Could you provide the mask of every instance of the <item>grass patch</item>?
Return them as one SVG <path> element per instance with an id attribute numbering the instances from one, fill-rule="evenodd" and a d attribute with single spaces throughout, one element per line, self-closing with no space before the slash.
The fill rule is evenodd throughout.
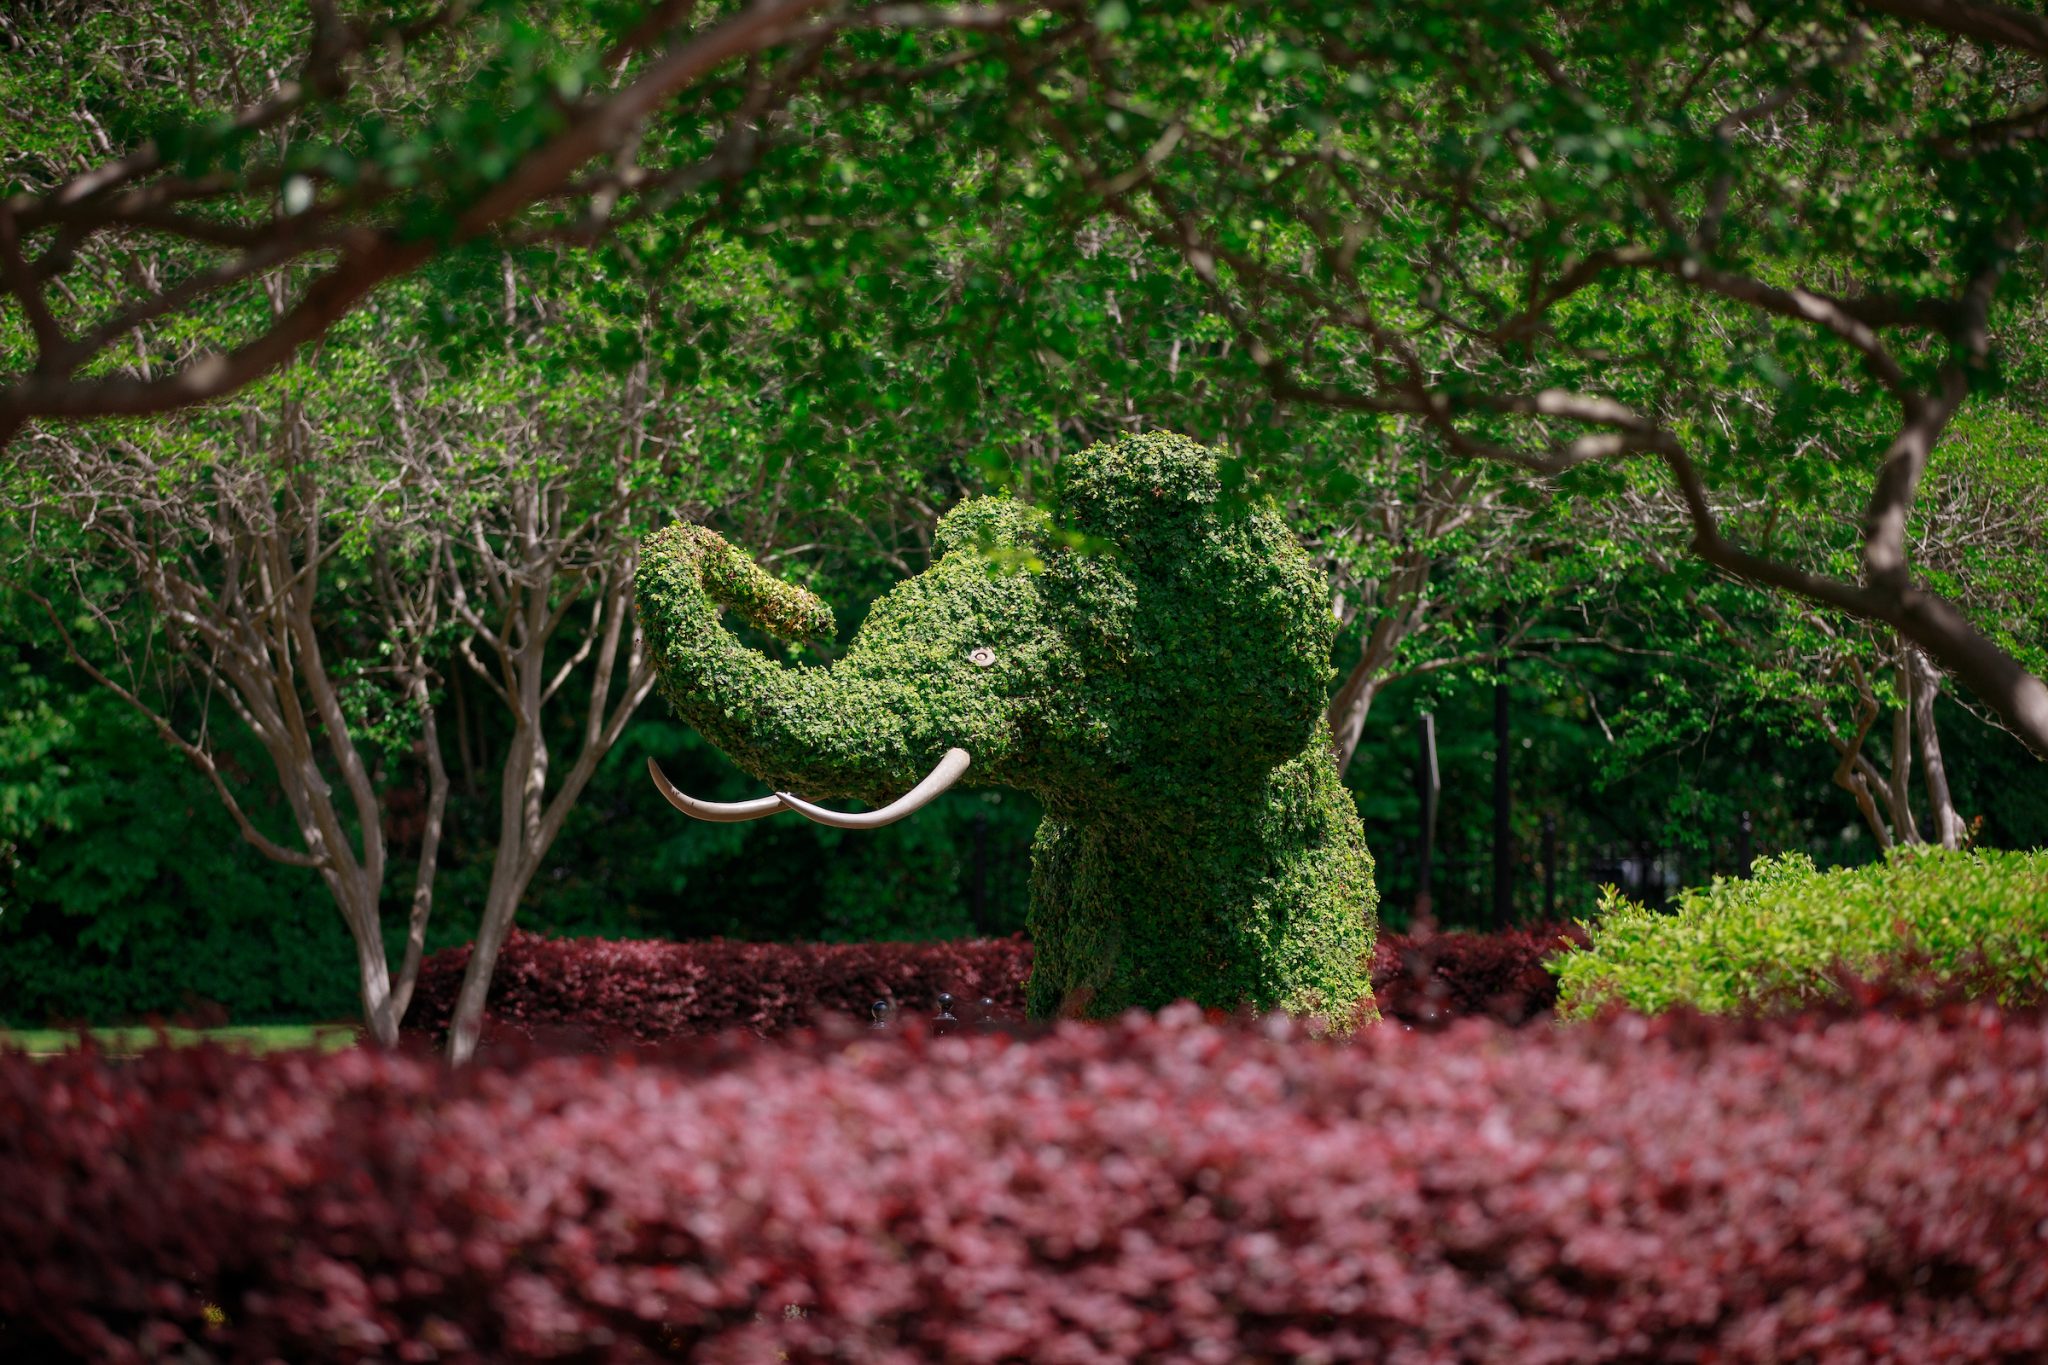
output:
<path id="1" fill-rule="evenodd" d="M 359 1032 L 351 1026 L 336 1024 L 241 1025 L 208 1029 L 138 1026 L 73 1029 L 0 1029 L 0 1048 L 22 1050 L 39 1056 L 70 1051 L 79 1046 L 82 1036 L 90 1036 L 98 1047 L 111 1053 L 132 1053 L 165 1042 L 177 1047 L 210 1043 L 257 1052 L 316 1047 L 329 1052 L 355 1045 Z"/>

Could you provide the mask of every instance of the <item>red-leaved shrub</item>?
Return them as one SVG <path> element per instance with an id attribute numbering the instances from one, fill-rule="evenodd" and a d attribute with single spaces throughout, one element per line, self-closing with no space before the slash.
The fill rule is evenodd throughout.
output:
<path id="1" fill-rule="evenodd" d="M 1567 1029 L 1366 1030 L 1351 1044 L 1311 1041 L 1283 1022 L 1217 1026 L 1182 1006 L 1156 1017 L 1060 1026 L 1032 1039 L 979 1031 L 724 1039 L 607 1056 L 510 1054 L 454 1075 L 429 1058 L 368 1052 L 245 1058 L 209 1049 L 153 1052 L 126 1066 L 87 1054 L 40 1062 L 0 1055 L 0 1357 L 100 1359 L 902 1361 L 2030 1361 L 2048 1358 L 2048 1022 L 1980 1007 L 1831 1019 L 1612 1018 Z"/>
<path id="2" fill-rule="evenodd" d="M 932 1015 L 940 992 L 950 993 L 965 1011 L 987 997 L 1001 1016 L 1021 1015 L 1032 949 L 1025 938 L 918 943 L 760 943 L 724 940 L 677 942 L 651 940 L 551 939 L 515 930 L 500 953 L 488 999 L 487 1039 L 515 1035 L 559 1041 L 655 1042 L 740 1028 L 763 1034 L 779 1034 L 834 1014 L 868 1018 L 874 1001 L 890 1000 L 897 1016 Z M 406 1027 L 439 1035 L 446 1031 L 470 950 L 465 946 L 436 953 L 423 962 Z"/>
<path id="3" fill-rule="evenodd" d="M 1441 1025 L 1462 1017 L 1481 1017 L 1516 1026 L 1554 1013 L 1558 992 L 1557 978 L 1543 966 L 1545 958 L 1588 940 L 1584 929 L 1569 924 L 1536 926 L 1492 932 L 1457 931 L 1406 935 L 1383 933 L 1378 938 L 1372 978 L 1376 999 L 1384 1016 L 1414 1025 Z"/>
<path id="4" fill-rule="evenodd" d="M 489 999 L 487 1038 L 540 1037 L 552 1042 L 646 1043 L 742 1028 L 766 1035 L 804 1026 L 830 1013 L 866 1018 L 875 999 L 889 999 L 899 1017 L 932 1015 L 940 992 L 950 993 L 963 1020 L 987 997 L 1002 1018 L 1020 1016 L 1033 952 L 1026 939 L 851 944 L 557 940 L 515 930 L 502 950 Z M 1380 933 L 1372 973 L 1375 994 L 1385 1015 L 1410 1024 L 1440 1024 L 1471 1015 L 1517 1025 L 1552 1012 L 1557 982 L 1541 961 L 1583 930 L 1551 926 L 1488 934 L 1461 932 L 1416 936 Z M 469 952 L 466 946 L 435 954 L 424 962 L 406 1028 L 438 1035 L 445 1032 Z"/>

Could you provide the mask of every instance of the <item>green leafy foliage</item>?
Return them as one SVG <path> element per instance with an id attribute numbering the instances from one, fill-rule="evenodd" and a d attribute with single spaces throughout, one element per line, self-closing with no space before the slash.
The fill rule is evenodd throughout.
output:
<path id="1" fill-rule="evenodd" d="M 171 1016 L 221 1006 L 237 1019 L 330 1019 L 350 1015 L 356 1000 L 350 946 L 317 881 L 267 863 L 245 844 L 206 780 L 165 746 L 137 714 L 63 665 L 47 620 L 18 595 L 0 595 L 0 1018 L 16 1023 Z M 261 769 L 262 756 L 249 744 L 229 747 L 231 777 Z M 279 811 L 258 809 L 257 817 L 282 824 Z"/>
<path id="2" fill-rule="evenodd" d="M 1766 282 L 1918 302 L 1950 289 L 1989 252 L 1985 235 L 2040 199 L 2038 139 L 1956 159 L 1938 139 L 2026 106 L 2033 68 L 1895 21 L 1804 0 L 1760 15 L 1681 3 L 1635 12 L 1626 26 L 1572 4 L 1416 5 L 1056 5 L 1005 30 L 846 32 L 752 129 L 746 174 L 681 181 L 786 52 L 751 61 L 647 121 L 608 235 L 587 251 L 530 244 L 585 220 L 580 189 L 389 284 L 247 402 L 300 402 L 333 449 L 372 452 L 395 432 L 394 377 L 454 452 L 451 487 L 506 455 L 488 415 L 526 413 L 558 437 L 535 474 L 600 477 L 624 377 L 643 369 L 670 416 L 633 478 L 847 612 L 948 557 L 996 571 L 974 609 L 996 616 L 1095 545 L 1062 514 L 1037 528 L 1004 520 L 1022 503 L 1059 509 L 1061 469 L 1094 441 L 1169 426 L 1218 448 L 1217 505 L 1277 503 L 1339 584 L 1387 581 L 1440 442 L 1435 427 L 1340 403 L 1399 391 L 1384 339 L 1397 335 L 1448 394 L 1465 439 L 1544 447 L 1577 429 L 1486 408 L 1486 397 L 1558 386 L 1608 394 L 1669 425 L 1696 455 L 1733 537 L 1820 572 L 1854 575 L 1863 477 L 1890 431 L 1892 399 L 1826 335 L 1681 283 L 1688 259 Z M 1513 672 L 1517 866 L 1527 909 L 1541 814 L 1559 814 L 1566 842 L 1642 839 L 1711 857 L 1742 809 L 1756 811 L 1759 848 L 1805 847 L 1822 864 L 1874 856 L 1827 777 L 1835 759 L 1803 709 L 1823 632 L 1750 589 L 1645 563 L 1684 555 L 1684 536 L 1628 541 L 1597 524 L 1643 513 L 1657 470 L 1596 464 L 1550 486 L 1480 480 L 1529 530 L 1497 535 L 1490 514 L 1434 540 L 1430 593 L 1456 610 L 1400 647 L 1350 776 L 1375 848 L 1414 827 L 1412 713 L 1435 709 L 1447 785 L 1438 848 L 1477 864 L 1486 849 L 1490 676 L 1440 664 L 1484 651 L 1494 606 L 1544 617 Z M 411 240 L 444 237 L 451 215 L 512 173 L 575 101 L 659 58 L 660 41 L 608 72 L 592 56 L 646 17 L 642 3 L 473 4 L 458 27 L 369 53 L 352 88 L 271 134 L 236 129 L 222 115 L 301 69 L 315 8 L 47 0 L 10 29 L 0 102 L 16 119 L 0 192 L 34 192 L 153 137 L 176 171 L 231 187 L 192 210 L 233 231 L 355 212 Z M 186 762 L 8 618 L 14 668 L 0 679 L 0 1009 L 109 1018 L 177 1007 L 188 989 L 248 1017 L 345 1012 L 349 950 L 307 874 L 264 866 Z M 760 794 L 688 728 L 643 713 L 603 763 L 520 913 L 548 932 L 853 938 L 941 935 L 1022 922 L 1016 868 L 1042 805 L 1018 788 L 953 793 L 914 821 L 860 836 L 782 821 L 727 827 L 683 823 L 646 790 L 643 759 L 655 753 L 686 788 L 728 799 Z M 1994 301 L 1995 355 L 1932 461 L 1910 536 L 1916 573 L 2031 669 L 2042 669 L 2040 327 L 2034 264 L 2022 254 Z M 349 683 L 349 721 L 399 784 L 419 716 L 377 694 L 378 645 L 362 602 L 375 520 L 412 495 L 371 458 L 333 500 L 344 546 L 321 615 Z M 489 772 L 507 737 L 448 650 L 435 698 L 444 732 L 474 737 L 451 809 L 431 944 L 466 937 L 487 883 L 497 815 Z M 2048 842 L 2043 768 L 1947 693 L 1939 703 L 1958 807 L 1997 845 Z M 184 238 L 101 233 L 50 301 L 68 328 L 193 282 L 229 256 Z M 269 283 L 253 276 L 130 337 L 87 371 L 182 362 L 270 325 Z M 141 439 L 171 478 L 206 479 L 241 417 L 232 403 L 187 413 Z M 0 369 L 31 373 L 34 337 L 14 304 L 0 307 Z M 930 605 L 911 591 L 879 609 L 871 637 L 909 640 Z M 1206 745 L 1226 728 L 1151 707 L 1129 724 Z M 974 543 L 931 538 L 938 512 L 989 488 L 1017 494 L 946 521 Z M 1779 648 L 1751 658 L 1712 628 L 1704 606 Z M 844 794 L 901 790 L 909 746 Z M 1688 240 L 1714 189 L 1727 181 L 1721 232 Z M 1105 611 L 1120 609 L 1114 554 L 1097 572 Z M 1356 659 L 1365 616 L 1339 634 L 1337 662 Z M 1937 355 L 1899 347 L 1916 382 Z M 319 255 L 279 276 L 293 292 Z"/>
<path id="3" fill-rule="evenodd" d="M 1895 851 L 1881 864 L 1822 872 L 1803 853 L 1760 859 L 1749 879 L 1716 879 L 1710 887 L 1685 893 L 1674 915 L 1657 914 L 1613 892 L 1603 899 L 1588 946 L 1565 953 L 1549 964 L 1560 978 L 1560 1013 L 1584 1017 L 1613 1002 L 1650 1013 L 1682 1004 L 1713 1013 L 1826 992 L 1828 971 L 1840 965 L 1869 976 L 1907 953 L 1925 956 L 1936 973 L 1989 972 L 2003 995 L 2039 991 L 2048 980 L 2048 852 Z"/>

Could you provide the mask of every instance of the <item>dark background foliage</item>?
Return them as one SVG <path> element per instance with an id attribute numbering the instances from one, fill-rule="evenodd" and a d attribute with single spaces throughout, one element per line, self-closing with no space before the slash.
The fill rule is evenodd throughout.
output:
<path id="1" fill-rule="evenodd" d="M 735 446 L 769 448 L 804 500 L 843 513 L 876 541 L 781 561 L 834 601 L 845 633 L 888 581 L 925 566 L 915 532 L 963 494 L 1003 485 L 1027 494 L 1057 456 L 1117 430 L 1167 426 L 1228 447 L 1248 490 L 1370 521 L 1370 479 L 1410 458 L 1399 431 L 1281 402 L 1175 250 L 1153 251 L 1073 182 L 1079 165 L 1020 111 L 1003 61 L 936 66 L 934 81 L 824 85 L 743 190 L 639 220 L 585 255 L 473 242 L 377 297 L 375 317 L 322 343 L 337 388 L 369 398 L 349 418 L 374 427 L 384 379 L 429 353 L 455 373 L 506 352 L 505 274 L 515 263 L 564 325 L 520 352 L 514 400 L 540 392 L 601 412 L 619 375 L 640 361 L 667 380 L 747 395 Z M 70 663 L 32 602 L 0 586 L 0 1020 L 118 1019 L 219 1005 L 240 1021 L 351 1016 L 357 1008 L 347 938 L 313 874 L 270 864 L 240 839 L 202 777 Z M 1515 918 L 1586 914 L 1603 879 L 1647 898 L 1736 869 L 1746 811 L 1751 853 L 1803 848 L 1823 864 L 1874 857 L 1873 838 L 1829 779 L 1834 752 L 1736 677 L 1747 666 L 1688 629 L 1699 581 L 1639 563 L 1603 590 L 1629 610 L 1600 612 L 1575 571 L 1448 553 L 1433 588 L 1467 619 L 1458 653 L 1496 607 L 1540 618 L 1539 643 L 1508 665 Z M 756 790 L 657 704 L 644 709 L 600 767 L 520 907 L 520 925 L 545 934 L 850 941 L 1004 934 L 1021 925 L 1032 802 L 1012 792 L 954 794 L 910 822 L 859 837 L 782 820 L 725 828 L 682 821 L 646 785 L 650 753 L 687 789 L 730 799 Z M 1463 175 L 1475 132 L 1497 109 L 1577 141 L 1558 166 L 1599 165 L 1522 187 L 1581 224 L 1651 222 L 1621 191 L 1666 192 L 1664 152 L 1616 125 L 1630 99 L 1568 108 L 1533 55 L 1526 5 L 1281 11 L 1271 42 L 1224 42 L 1253 11 L 1111 4 L 1084 21 L 1126 38 L 1133 87 L 1234 115 L 1266 106 L 1279 73 L 1343 24 L 1422 83 L 1402 100 L 1304 78 L 1361 130 L 1431 175 Z M 2003 220 L 1947 180 L 1904 193 L 1895 169 L 1931 153 L 1917 114 L 1974 117 L 2010 93 L 1993 59 L 1973 86 L 1924 31 L 1836 83 L 1823 62 L 1801 127 L 1756 157 L 1757 193 L 1791 187 L 1790 212 L 1737 215 L 1771 240 L 1736 244 L 1792 276 L 1870 246 L 1869 281 L 1922 286 L 1919 242 Z M 305 11 L 264 9 L 236 33 L 226 11 L 175 9 L 191 54 L 136 38 L 164 25 L 162 5 L 32 7 L 3 77 L 10 106 L 48 112 L 21 129 L 19 175 L 42 181 L 95 159 L 94 126 L 119 140 L 200 127 L 229 105 L 236 50 L 281 72 L 302 56 Z M 1643 390 L 1665 359 L 1699 364 L 1684 393 L 1742 392 L 1753 369 L 1782 401 L 1710 454 L 1731 489 L 1787 487 L 1816 566 L 1855 536 L 1828 478 L 1879 448 L 1881 393 L 1844 384 L 1834 344 L 1751 319 L 1721 351 L 1688 329 L 1710 303 L 1620 284 L 1583 323 L 1591 356 L 1613 338 L 1657 338 L 1640 373 L 1598 366 L 1621 397 Z M 1347 774 L 1378 864 L 1383 922 L 1403 926 L 1416 895 L 1418 716 L 1435 714 L 1445 794 L 1436 835 L 1435 912 L 1448 925 L 1490 923 L 1495 679 L 1480 665 L 1389 681 Z M 513 93 L 579 71 L 621 9 L 568 7 L 531 26 L 511 4 L 488 7 L 481 80 L 453 54 L 422 56 L 420 109 L 450 106 L 393 144 L 336 143 L 445 171 L 416 207 L 430 217 L 464 193 L 484 151 L 501 175 L 554 107 Z M 490 875 L 503 718 L 449 666 L 438 704 L 450 729 L 469 714 L 428 946 L 468 940 Z M 1985 844 L 2018 849 L 2048 842 L 2048 778 L 2014 741 L 1966 712 L 1950 689 L 1936 704 L 1958 806 Z M 1294 190 L 1211 193 L 1263 158 L 1197 152 L 1192 139 L 1160 174 L 1207 217 L 1192 226 L 1293 259 Z M 291 842 L 262 753 L 141 635 L 125 661 L 186 731 L 208 733 L 260 825 Z M 1681 7 L 1624 31 L 1571 21 L 1568 55 L 1632 96 L 1643 63 L 1677 79 L 1695 15 Z M 1796 6 L 1769 42 L 1710 7 L 1713 60 L 1748 64 L 1739 88 L 1769 87 L 1843 16 Z M 2025 420 L 1982 443 L 2002 457 L 2039 450 L 2040 332 L 2030 277 L 2014 287 L 2006 399 Z M 1407 307 L 1415 268 L 1447 240 L 1431 217 L 1391 216 L 1367 235 L 1387 303 Z M 1088 99 L 1072 125 L 1119 166 L 1145 153 L 1158 128 Z M 1304 378 L 1359 355 L 1269 291 L 1257 327 L 1317 339 Z M 860 461 L 911 470 L 917 514 L 836 485 Z M 401 864 L 416 845 L 403 764 L 394 764 L 390 836 Z M 247 289 L 193 323 L 231 333 L 269 303 Z M 1999 608 L 1984 617 L 2013 648 L 2038 649 L 2038 617 Z M 1842 212 L 1804 158 L 1851 150 Z M 1976 188 L 2036 194 L 2031 147 Z M 2039 600 L 2036 542 L 2005 594 L 2029 608 Z M 681 156 L 702 131 L 687 108 L 656 129 Z M 1488 380 L 1573 378 L 1573 366 L 1523 376 L 1515 347 Z M 765 221 L 784 226 L 744 263 L 731 244 Z M 389 933 L 406 913 L 403 866 L 384 887 Z M 1583 471 L 1594 494 L 1615 497 L 1629 480 L 1609 469 Z M 1566 263 L 1548 236 L 1521 244 L 1535 266 Z M 311 126 L 354 129 L 352 105 L 317 111 Z M 863 64 L 900 40 L 879 32 L 854 45 Z M 2009 482 L 2027 502 L 2040 481 L 2022 460 Z M 1590 610 L 1601 616 L 1601 644 L 1573 644 Z M 1543 499 L 1523 487 L 1503 502 L 1524 512 Z M 229 147 L 198 139 L 193 169 Z M 1999 578 L 1978 564 L 1960 586 Z"/>
<path id="2" fill-rule="evenodd" d="M 205 780 L 118 700 L 93 687 L 63 660 L 31 603 L 4 597 L 0 610 L 0 1015 L 17 1024 L 175 1016 L 214 1001 L 240 1022 L 347 1018 L 356 1008 L 348 937 L 311 873 L 272 865 L 242 841 Z M 522 928 L 546 935 L 856 941 L 1004 935 L 1022 929 L 1035 802 L 1002 790 L 950 794 L 914 820 L 858 835 L 786 819 L 726 826 L 689 822 L 662 803 L 644 774 L 651 753 L 683 788 L 717 800 L 756 794 L 751 784 L 693 732 L 649 705 L 605 761 L 519 914 Z M 1868 861 L 1876 850 L 1845 798 L 1827 783 L 1831 752 L 1787 737 L 1762 717 L 1714 710 L 1711 670 L 1669 659 L 1582 649 L 1568 672 L 1553 662 L 1520 662 L 1510 669 L 1517 917 L 1544 915 L 1543 815 L 1556 815 L 1561 865 L 1551 910 L 1558 919 L 1590 914 L 1600 879 L 1626 883 L 1640 849 L 1670 855 L 1688 883 L 1733 870 L 1740 812 L 1752 811 L 1754 853 L 1803 848 L 1823 864 Z M 1448 926 L 1489 924 L 1493 684 L 1484 674 L 1447 673 L 1390 685 L 1348 775 L 1379 867 L 1383 923 L 1405 928 L 1412 905 L 1417 715 L 1434 710 L 1444 786 L 1434 879 L 1436 915 Z M 2048 800 L 2033 760 L 2010 739 L 1944 701 L 1944 731 L 1964 815 L 1984 815 L 1987 845 L 2024 848 L 2048 842 Z M 455 803 L 448 878 L 430 929 L 430 949 L 463 944 L 474 931 L 495 817 L 487 784 L 478 801 Z M 1692 738 L 1630 748 L 1608 742 L 1586 706 L 1589 690 L 1618 736 L 1628 709 L 1666 711 L 1662 733 Z M 403 921 L 397 902 L 386 908 L 394 934 Z"/>

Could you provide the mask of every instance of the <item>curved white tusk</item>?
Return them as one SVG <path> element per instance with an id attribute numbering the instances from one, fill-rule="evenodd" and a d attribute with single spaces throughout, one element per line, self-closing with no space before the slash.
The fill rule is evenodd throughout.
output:
<path id="1" fill-rule="evenodd" d="M 889 805 L 875 811 L 851 814 L 830 811 L 785 793 L 777 793 L 777 799 L 789 808 L 820 824 L 855 830 L 878 828 L 903 819 L 929 803 L 957 782 L 970 766 L 970 755 L 964 749 L 950 748 L 931 772 L 905 795 Z"/>
<path id="2" fill-rule="evenodd" d="M 657 788 L 667 801 L 677 809 L 699 820 L 726 823 L 749 821 L 777 813 L 785 808 L 781 800 L 774 795 L 736 803 L 714 803 L 698 800 L 679 791 L 666 777 L 651 756 L 648 761 L 649 772 Z"/>

